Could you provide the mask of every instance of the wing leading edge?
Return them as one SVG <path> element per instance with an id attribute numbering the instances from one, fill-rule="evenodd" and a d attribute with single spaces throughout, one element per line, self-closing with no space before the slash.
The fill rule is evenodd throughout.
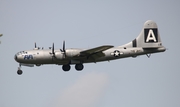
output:
<path id="1" fill-rule="evenodd" d="M 94 48 L 88 49 L 80 52 L 80 56 L 85 57 L 88 59 L 96 60 L 97 58 L 105 56 L 102 52 L 115 46 L 107 45 L 103 45 L 105 46 L 101 46 Z"/>

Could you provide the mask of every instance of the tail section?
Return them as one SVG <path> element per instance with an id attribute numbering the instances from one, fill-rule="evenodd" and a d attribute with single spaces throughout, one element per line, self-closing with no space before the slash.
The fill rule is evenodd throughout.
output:
<path id="1" fill-rule="evenodd" d="M 127 44 L 123 45 L 123 47 L 135 47 L 150 48 L 158 48 L 162 47 L 162 43 L 160 37 L 160 36 L 157 25 L 154 21 L 149 20 L 145 22 L 142 30 L 138 37 L 131 42 Z"/>

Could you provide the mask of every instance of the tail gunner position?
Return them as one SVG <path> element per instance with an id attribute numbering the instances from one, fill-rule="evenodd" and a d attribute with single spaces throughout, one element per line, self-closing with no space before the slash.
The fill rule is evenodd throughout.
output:
<path id="1" fill-rule="evenodd" d="M 33 50 L 21 51 L 16 54 L 15 55 L 15 59 L 19 64 L 18 71 L 16 72 L 20 75 L 22 74 L 21 65 L 26 66 L 33 67 L 34 65 L 38 66 L 46 64 L 53 64 L 62 65 L 63 72 L 64 71 L 68 71 L 72 68 L 71 67 L 70 65 L 75 64 L 75 70 L 80 71 L 84 69 L 83 63 L 91 63 L 96 62 L 113 60 L 122 58 L 131 57 L 135 57 L 141 55 L 147 55 L 149 58 L 152 53 L 164 52 L 166 49 L 162 44 L 160 36 L 157 25 L 154 21 L 149 20 L 144 23 L 144 24 L 143 28 L 138 37 L 136 38 L 132 41 L 124 45 L 115 47 L 110 45 L 105 45 L 89 49 L 81 49 L 75 48 L 65 49 L 65 42 L 63 42 L 63 49 L 54 49 L 54 42 L 51 49 L 43 49 L 37 48 L 35 43 L 35 47 Z"/>

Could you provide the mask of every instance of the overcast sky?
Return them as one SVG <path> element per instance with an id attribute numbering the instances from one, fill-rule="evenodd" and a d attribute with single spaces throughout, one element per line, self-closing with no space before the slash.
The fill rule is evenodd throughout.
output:
<path id="1" fill-rule="evenodd" d="M 132 1 L 126 0 L 124 1 L 116 0 L 34 0 L 0 0 L 0 33 L 4 33 L 0 40 L 1 41 L 0 48 L 0 107 L 180 107 L 180 69 L 178 68 L 180 63 L 179 50 L 179 42 L 180 36 L 179 32 L 180 20 L 180 8 L 178 0 L 171 0 L 167 1 L 161 0 L 150 0 L 152 1 L 140 0 Z M 38 46 L 46 48 L 51 47 L 53 42 L 55 43 L 55 48 L 62 48 L 62 43 L 64 39 L 66 42 L 66 48 L 91 48 L 103 45 L 109 45 L 120 46 L 136 38 L 142 29 L 144 22 L 150 19 L 153 20 L 157 23 L 163 44 L 168 50 L 163 53 L 153 54 L 150 59 L 145 56 L 146 55 L 135 58 L 128 58 L 107 62 L 85 64 L 84 70 L 80 72 L 76 71 L 72 65 L 70 72 L 64 72 L 60 66 L 54 65 L 45 65 L 31 68 L 22 66 L 23 73 L 21 76 L 17 75 L 18 64 L 14 59 L 14 55 L 19 51 L 26 50 L 30 50 L 34 48 L 34 42 L 36 42 Z"/>

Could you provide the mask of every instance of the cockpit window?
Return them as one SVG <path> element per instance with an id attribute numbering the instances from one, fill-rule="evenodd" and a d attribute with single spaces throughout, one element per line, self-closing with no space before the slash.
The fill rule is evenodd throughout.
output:
<path id="1" fill-rule="evenodd" d="M 23 51 L 21 51 L 16 54 L 18 55 L 27 54 L 27 52 Z"/>

